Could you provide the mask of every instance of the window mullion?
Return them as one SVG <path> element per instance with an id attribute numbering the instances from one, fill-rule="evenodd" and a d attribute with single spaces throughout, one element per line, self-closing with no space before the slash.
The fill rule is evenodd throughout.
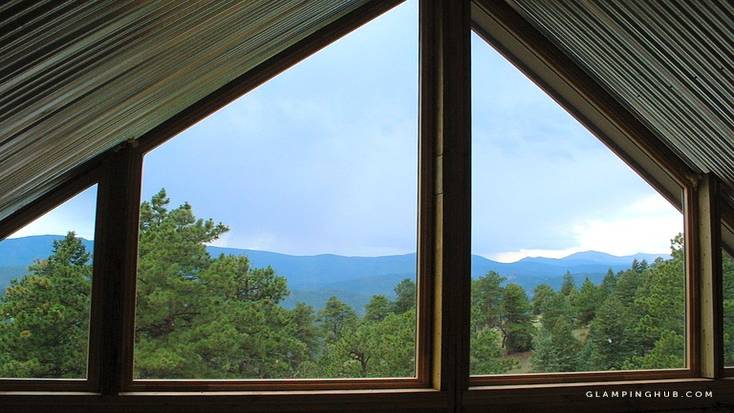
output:
<path id="1" fill-rule="evenodd" d="M 722 282 L 720 218 L 718 203 L 719 183 L 713 174 L 707 174 L 702 179 L 695 191 L 696 207 L 691 211 L 695 222 L 691 226 L 695 232 L 692 237 L 696 250 L 689 260 L 694 264 L 693 291 L 697 297 L 698 327 L 690 337 L 699 340 L 691 346 L 695 353 L 691 354 L 693 367 L 697 369 L 701 377 L 718 378 L 723 374 L 723 332 L 722 321 L 723 305 Z"/>
<path id="2" fill-rule="evenodd" d="M 134 283 L 138 209 L 142 166 L 142 157 L 129 145 L 121 150 L 112 153 L 107 161 L 106 169 L 100 183 L 100 200 L 98 208 L 99 220 L 101 227 L 97 246 L 100 257 L 98 271 L 100 283 L 96 303 L 100 313 L 99 322 L 93 325 L 94 333 L 99 334 L 100 356 L 99 364 L 100 390 L 102 394 L 113 395 L 120 392 L 130 377 L 131 351 L 135 289 Z"/>
<path id="3" fill-rule="evenodd" d="M 424 148 L 422 156 L 432 155 L 433 188 L 435 301 L 434 314 L 433 384 L 435 388 L 448 391 L 451 397 L 460 397 L 461 391 L 467 386 L 468 372 L 468 324 L 469 320 L 471 183 L 470 178 L 471 167 L 470 74 L 470 26 L 469 1 L 437 0 L 423 0 L 421 5 L 421 138 L 424 145 L 432 144 L 432 148 Z"/>

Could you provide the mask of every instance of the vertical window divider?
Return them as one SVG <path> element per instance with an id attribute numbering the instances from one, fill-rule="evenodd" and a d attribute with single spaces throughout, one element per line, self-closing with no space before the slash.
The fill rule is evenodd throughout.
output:
<path id="1" fill-rule="evenodd" d="M 468 387 L 469 314 L 470 300 L 471 167 L 470 68 L 470 2 L 466 0 L 422 0 L 420 10 L 421 80 L 420 107 L 421 157 L 432 157 L 432 164 L 422 172 L 432 173 L 432 178 L 422 178 L 422 185 L 432 183 L 434 240 L 434 303 L 432 371 L 433 388 L 447 392 L 452 410 L 460 410 L 462 393 Z"/>
<path id="2" fill-rule="evenodd" d="M 693 348 L 695 361 L 693 368 L 701 378 L 721 378 L 724 372 L 723 339 L 723 285 L 721 253 L 721 219 L 719 209 L 719 184 L 717 178 L 711 173 L 703 175 L 695 191 L 696 207 L 693 212 L 695 221 L 691 227 L 696 251 L 689 260 L 696 265 L 694 281 L 697 298 L 698 327 L 693 329 L 693 337 L 699 340 Z"/>
<path id="3" fill-rule="evenodd" d="M 142 170 L 142 157 L 130 143 L 116 151 L 112 152 L 106 162 L 106 168 L 100 183 L 100 198 L 98 209 L 100 229 L 98 233 L 99 239 L 95 254 L 95 259 L 99 258 L 99 268 L 98 299 L 95 303 L 100 309 L 101 315 L 94 326 L 99 333 L 100 358 L 99 362 L 100 382 L 100 394 L 105 395 L 115 395 L 123 391 L 130 376 L 134 322 L 135 287 L 134 285 L 137 238 L 138 213 Z"/>

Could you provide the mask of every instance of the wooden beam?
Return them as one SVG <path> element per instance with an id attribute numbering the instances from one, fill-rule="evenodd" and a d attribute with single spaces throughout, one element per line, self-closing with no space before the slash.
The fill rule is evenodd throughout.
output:
<path id="1" fill-rule="evenodd" d="M 99 359 L 91 361 L 95 368 L 99 370 L 100 383 L 98 391 L 104 395 L 114 395 L 122 391 L 127 376 L 124 354 L 129 354 L 133 349 L 125 347 L 127 343 L 123 340 L 125 327 L 132 324 L 134 319 L 134 289 L 135 263 L 137 252 L 137 233 L 141 175 L 142 171 L 142 158 L 130 144 L 110 155 L 106 162 L 106 171 L 100 182 L 100 200 L 98 210 L 98 228 L 95 249 L 95 267 L 93 312 L 91 330 L 94 334 L 92 344 L 99 349 Z"/>
<path id="2" fill-rule="evenodd" d="M 434 213 L 435 255 L 434 267 L 435 277 L 433 373 L 432 379 L 434 388 L 447 392 L 455 410 L 460 408 L 461 393 L 467 388 L 469 336 L 471 211 L 471 128 L 470 105 L 470 2 L 466 0 L 422 0 L 421 5 L 420 29 L 421 53 L 421 138 L 423 142 L 433 142 L 432 148 L 425 148 L 424 156 L 433 156 Z"/>
<path id="3" fill-rule="evenodd" d="M 696 190 L 697 197 L 696 218 L 697 246 L 699 309 L 699 346 L 698 365 L 701 377 L 712 378 L 722 377 L 723 373 L 723 288 L 721 254 L 721 220 L 719 212 L 719 183 L 715 175 L 709 173 L 704 176 Z"/>

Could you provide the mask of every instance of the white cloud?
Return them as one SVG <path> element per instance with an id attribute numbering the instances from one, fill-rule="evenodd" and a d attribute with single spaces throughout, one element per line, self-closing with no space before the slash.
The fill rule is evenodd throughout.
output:
<path id="1" fill-rule="evenodd" d="M 683 217 L 676 209 L 660 196 L 655 193 L 640 198 L 621 210 L 613 217 L 599 217 L 581 220 L 571 225 L 575 246 L 562 249 L 524 249 L 487 254 L 490 258 L 502 262 L 513 262 L 528 256 L 540 256 L 552 258 L 560 258 L 576 252 L 592 250 L 620 256 L 629 255 L 642 252 L 647 253 L 668 253 L 672 237 L 683 230 Z"/>

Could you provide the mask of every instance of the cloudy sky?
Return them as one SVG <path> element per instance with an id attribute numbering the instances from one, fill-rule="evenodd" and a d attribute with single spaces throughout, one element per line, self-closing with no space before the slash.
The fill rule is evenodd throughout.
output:
<path id="1" fill-rule="evenodd" d="M 145 156 L 143 196 L 146 200 L 164 186 L 175 205 L 188 200 L 199 217 L 211 217 L 228 225 L 232 230 L 215 244 L 299 254 L 383 255 L 413 252 L 416 244 L 418 84 L 417 69 L 417 15 L 415 2 L 409 2 L 369 23 L 219 111 Z M 473 253 L 508 262 L 530 255 L 557 257 L 584 250 L 600 250 L 619 255 L 641 252 L 667 253 L 670 238 L 682 229 L 682 216 L 587 131 L 482 40 L 472 36 L 473 103 Z M 93 236 L 93 209 L 95 193 L 94 187 L 13 236 L 64 232 L 72 228 L 87 239 Z"/>

